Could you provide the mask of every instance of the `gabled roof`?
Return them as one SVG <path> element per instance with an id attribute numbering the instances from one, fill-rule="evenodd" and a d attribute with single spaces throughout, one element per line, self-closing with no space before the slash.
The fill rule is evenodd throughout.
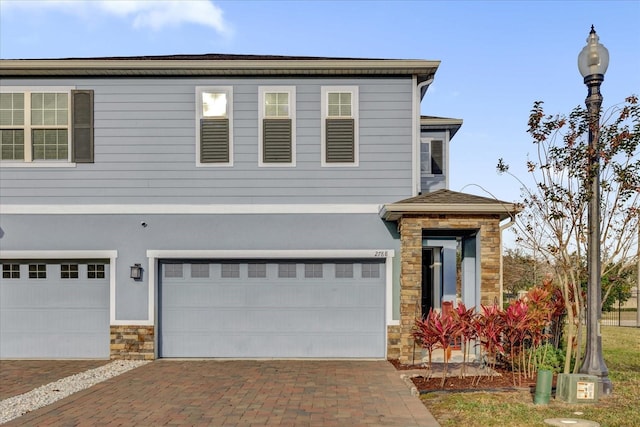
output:
<path id="1" fill-rule="evenodd" d="M 380 215 L 384 220 L 395 221 L 407 214 L 494 214 L 499 215 L 501 220 L 514 216 L 521 211 L 521 208 L 516 204 L 495 199 L 443 189 L 421 195 L 389 204 L 385 204 L 380 211 Z"/>
<path id="2" fill-rule="evenodd" d="M 200 55 L 179 55 L 45 59 L 0 59 L 0 77 L 45 76 L 239 76 L 368 76 L 416 76 L 419 83 L 434 77 L 440 61 L 405 59 L 370 59 L 292 56 L 202 54 Z"/>

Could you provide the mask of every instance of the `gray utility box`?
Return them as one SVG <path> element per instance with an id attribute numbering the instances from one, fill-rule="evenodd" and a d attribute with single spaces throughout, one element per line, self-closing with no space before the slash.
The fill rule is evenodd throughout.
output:
<path id="1" fill-rule="evenodd" d="M 598 378 L 595 376 L 583 374 L 559 374 L 557 378 L 556 391 L 556 399 L 559 399 L 569 403 L 590 403 L 597 402 L 598 398 Z"/>

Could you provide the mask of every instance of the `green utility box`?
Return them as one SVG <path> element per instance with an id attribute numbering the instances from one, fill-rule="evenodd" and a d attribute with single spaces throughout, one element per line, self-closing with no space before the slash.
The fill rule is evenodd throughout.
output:
<path id="1" fill-rule="evenodd" d="M 559 374 L 557 378 L 556 391 L 556 398 L 569 403 L 590 403 L 597 402 L 598 398 L 598 378 L 595 376 L 583 374 Z"/>

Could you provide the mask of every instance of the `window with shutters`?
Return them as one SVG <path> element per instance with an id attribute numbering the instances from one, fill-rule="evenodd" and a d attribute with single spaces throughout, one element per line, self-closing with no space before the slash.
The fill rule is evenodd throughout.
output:
<path id="1" fill-rule="evenodd" d="M 359 159 L 358 140 L 358 86 L 331 86 L 321 88 L 322 110 L 322 128 L 321 132 L 322 150 L 322 166 L 358 166 Z"/>
<path id="2" fill-rule="evenodd" d="M 444 174 L 444 140 L 427 138 L 421 138 L 420 160 L 421 164 L 421 175 L 440 175 Z"/>
<path id="3" fill-rule="evenodd" d="M 259 87 L 259 166 L 272 167 L 294 167 L 296 162 L 296 136 L 295 87 L 289 86 L 284 87 L 268 86 L 270 87 Z"/>
<path id="4" fill-rule="evenodd" d="M 197 127 L 196 138 L 197 166 L 233 166 L 233 92 L 232 87 L 196 87 L 196 94 Z"/>
<path id="5" fill-rule="evenodd" d="M 93 162 L 93 90 L 73 90 L 69 88 L 54 88 L 23 90 L 4 87 L 0 93 L 0 159 L 2 166 L 61 166 Z"/>

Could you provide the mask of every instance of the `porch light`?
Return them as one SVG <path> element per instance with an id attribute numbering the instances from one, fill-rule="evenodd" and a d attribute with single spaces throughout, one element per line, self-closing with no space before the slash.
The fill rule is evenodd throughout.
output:
<path id="1" fill-rule="evenodd" d="M 137 281 L 142 279 L 142 272 L 143 270 L 141 266 L 141 264 L 137 263 L 130 267 L 130 278 L 131 278 Z"/>

